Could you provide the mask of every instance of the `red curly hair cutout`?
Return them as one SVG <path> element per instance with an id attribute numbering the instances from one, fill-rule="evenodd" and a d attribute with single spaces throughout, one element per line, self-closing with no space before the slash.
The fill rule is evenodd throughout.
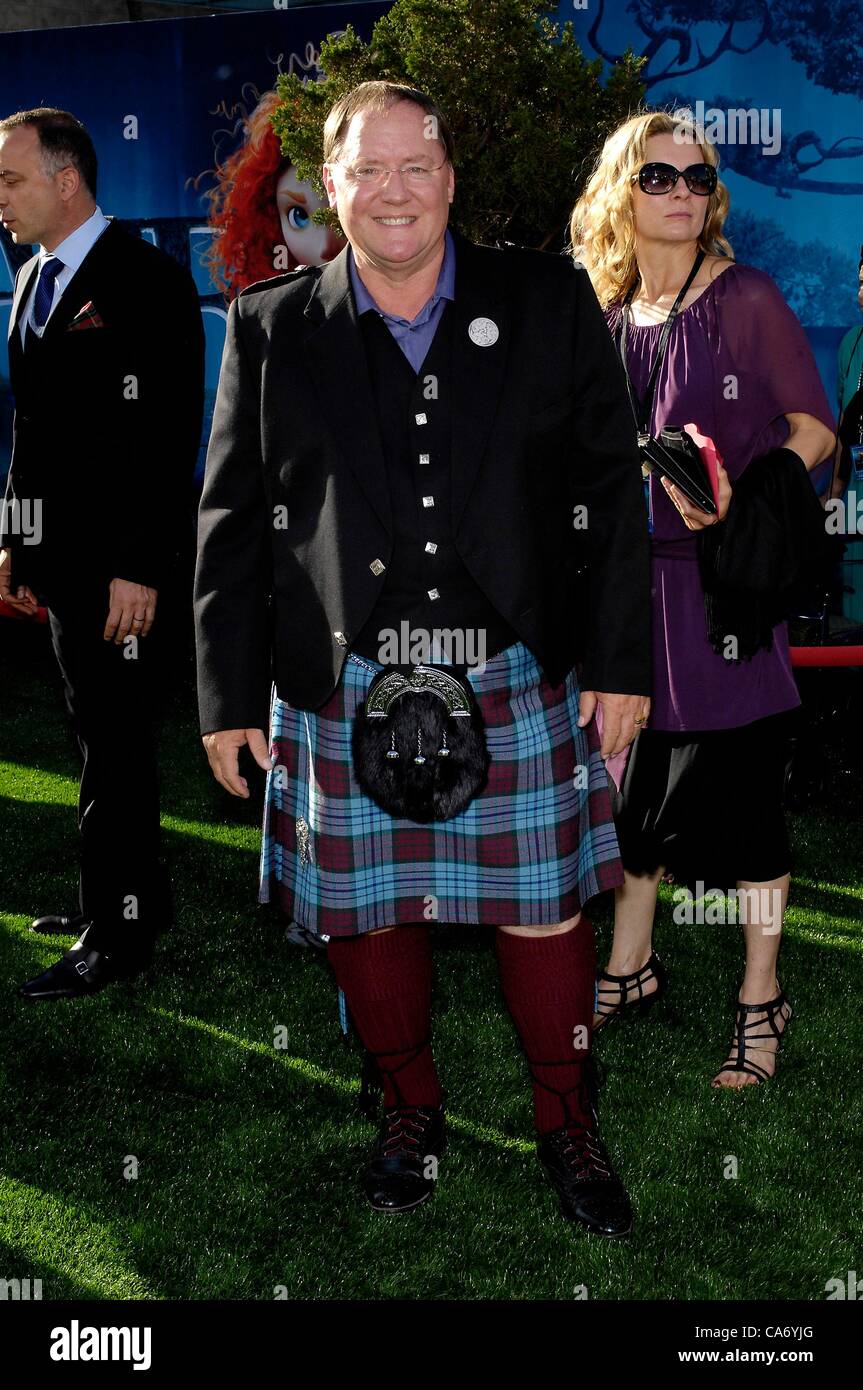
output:
<path id="1" fill-rule="evenodd" d="M 291 161 L 282 154 L 279 142 L 271 127 L 270 118 L 278 102 L 277 92 L 271 91 L 264 94 L 245 123 L 246 138 L 239 149 L 215 169 L 217 185 L 206 193 L 211 205 L 208 222 L 217 231 L 205 260 L 213 280 L 229 301 L 248 285 L 294 268 L 300 263 L 287 251 L 287 263 L 278 270 L 274 268 L 274 248 L 285 245 L 276 199 L 276 188 L 280 177 Z"/>

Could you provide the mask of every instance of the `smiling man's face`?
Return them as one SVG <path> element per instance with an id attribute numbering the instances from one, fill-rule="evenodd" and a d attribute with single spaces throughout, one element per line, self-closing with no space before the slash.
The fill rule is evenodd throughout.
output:
<path id="1" fill-rule="evenodd" d="M 361 110 L 352 119 L 335 159 L 324 167 L 324 180 L 331 206 L 337 209 L 339 220 L 353 248 L 359 266 L 367 264 L 398 281 L 426 265 L 441 249 L 454 190 L 454 174 L 441 139 L 429 137 L 430 121 L 425 111 L 412 101 L 399 101 L 384 112 Z M 400 170 L 408 166 L 439 167 L 422 185 L 412 182 L 399 173 L 389 174 L 381 185 L 358 182 L 352 171 L 369 166 Z"/>

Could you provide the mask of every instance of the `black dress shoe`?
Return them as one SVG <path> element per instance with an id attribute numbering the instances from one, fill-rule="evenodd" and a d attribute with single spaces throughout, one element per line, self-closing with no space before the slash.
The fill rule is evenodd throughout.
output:
<path id="1" fill-rule="evenodd" d="M 366 1195 L 375 1210 L 390 1212 L 406 1211 L 416 1207 L 432 1195 L 437 1175 L 437 1161 L 446 1150 L 444 1108 L 418 1107 L 407 1106 L 385 1110 L 372 1158 L 364 1175 L 363 1184 Z"/>
<path id="2" fill-rule="evenodd" d="M 19 995 L 29 1000 L 50 1002 L 87 996 L 98 992 L 105 987 L 120 980 L 132 980 L 151 964 L 152 956 L 132 961 L 88 947 L 82 938 L 51 967 L 19 988 Z"/>
<path id="3" fill-rule="evenodd" d="M 541 1136 L 537 1144 L 538 1156 L 559 1196 L 562 1213 L 569 1219 L 580 1223 L 590 1233 L 611 1238 L 628 1235 L 632 1228 L 632 1210 L 623 1184 L 614 1172 L 608 1155 L 599 1138 L 597 1130 L 572 1122 L 566 1126 Z"/>
<path id="4" fill-rule="evenodd" d="M 80 936 L 89 923 L 79 912 L 71 916 L 67 915 L 51 914 L 36 919 L 31 923 L 30 930 L 36 933 L 46 935 L 71 935 Z"/>

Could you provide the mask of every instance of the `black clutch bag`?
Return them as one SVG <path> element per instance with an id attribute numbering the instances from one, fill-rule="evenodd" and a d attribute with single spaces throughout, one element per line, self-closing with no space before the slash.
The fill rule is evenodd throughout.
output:
<path id="1" fill-rule="evenodd" d="M 390 815 L 423 823 L 448 819 L 460 813 L 486 785 L 490 761 L 482 716 L 469 683 L 446 668 L 418 665 L 405 672 L 391 669 L 377 673 L 355 717 L 352 736 L 353 763 L 357 780 L 363 792 Z"/>
<path id="2" fill-rule="evenodd" d="M 695 443 L 684 430 L 665 426 L 657 439 L 649 434 L 639 434 L 639 450 L 643 468 L 661 477 L 666 475 L 686 497 L 702 510 L 712 515 L 717 513 L 708 474 Z"/>

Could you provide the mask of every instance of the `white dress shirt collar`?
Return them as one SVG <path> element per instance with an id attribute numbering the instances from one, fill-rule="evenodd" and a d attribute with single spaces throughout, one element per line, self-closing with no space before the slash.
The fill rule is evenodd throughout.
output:
<path id="1" fill-rule="evenodd" d="M 20 316 L 19 325 L 22 347 L 26 342 L 27 325 L 40 338 L 44 331 L 44 326 L 37 328 L 33 320 L 33 310 L 38 279 L 45 261 L 52 255 L 63 262 L 63 268 L 56 276 L 52 301 L 47 324 L 59 300 L 95 243 L 109 225 L 109 221 L 97 206 L 93 214 L 82 223 L 72 232 L 50 253 L 40 243 L 37 273 L 33 278 L 31 290 Z"/>
<path id="2" fill-rule="evenodd" d="M 67 268 L 76 273 L 84 259 L 109 224 L 98 205 L 91 216 L 82 223 L 50 253 L 40 244 L 40 269 L 45 260 L 51 255 L 60 259 Z"/>

